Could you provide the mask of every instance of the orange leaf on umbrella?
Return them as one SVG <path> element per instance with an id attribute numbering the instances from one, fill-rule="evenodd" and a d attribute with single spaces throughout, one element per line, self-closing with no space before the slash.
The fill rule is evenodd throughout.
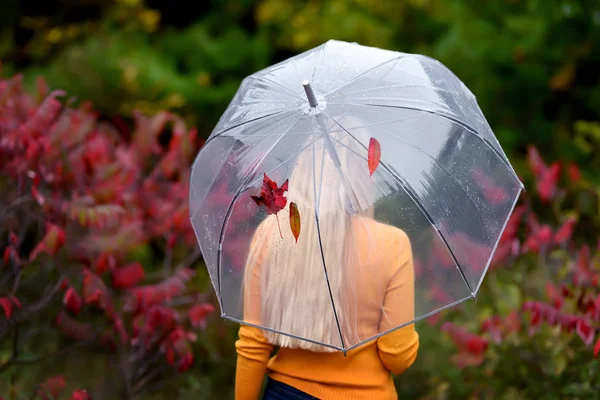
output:
<path id="1" fill-rule="evenodd" d="M 290 204 L 290 226 L 297 243 L 299 235 L 300 235 L 301 225 L 300 215 L 296 203 L 292 202 Z"/>
<path id="2" fill-rule="evenodd" d="M 380 144 L 377 139 L 371 138 L 369 142 L 368 157 L 368 164 L 371 177 L 379 165 L 381 154 L 381 149 Z"/>

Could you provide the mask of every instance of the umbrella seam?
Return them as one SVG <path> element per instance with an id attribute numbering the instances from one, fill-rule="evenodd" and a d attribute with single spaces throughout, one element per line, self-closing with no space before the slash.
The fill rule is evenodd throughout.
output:
<path id="1" fill-rule="evenodd" d="M 319 244 L 320 253 L 327 286 L 333 310 L 335 320 L 340 338 L 341 343 L 344 354 L 346 353 L 346 349 L 345 344 L 340 325 L 336 307 L 332 292 L 330 283 L 324 254 L 323 245 L 321 238 L 321 233 L 319 217 L 319 203 L 317 202 L 316 181 L 316 164 L 314 146 L 313 149 L 313 185 L 315 208 L 315 216 L 317 232 L 317 237 Z M 320 200 L 320 193 L 319 198 Z"/>

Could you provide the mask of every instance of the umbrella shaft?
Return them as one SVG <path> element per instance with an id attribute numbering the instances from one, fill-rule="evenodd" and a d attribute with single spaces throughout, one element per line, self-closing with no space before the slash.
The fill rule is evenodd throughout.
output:
<path id="1" fill-rule="evenodd" d="M 309 82 L 310 81 L 304 81 L 303 84 L 304 89 L 306 93 L 308 100 L 309 103 L 311 107 L 316 107 L 318 104 L 318 102 L 315 95 L 313 90 Z"/>

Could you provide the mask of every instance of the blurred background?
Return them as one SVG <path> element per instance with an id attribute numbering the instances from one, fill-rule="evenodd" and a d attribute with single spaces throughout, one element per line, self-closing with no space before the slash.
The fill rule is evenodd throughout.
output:
<path id="1" fill-rule="evenodd" d="M 600 2 L 596 0 L 378 0 L 220 0 L 189 2 L 157 0 L 2 0 L 0 19 L 0 188 L 0 248 L 4 254 L 0 275 L 0 394 L 6 399 L 52 398 L 137 399 L 233 399 L 236 325 L 219 320 L 212 288 L 187 221 L 187 181 L 190 163 L 246 75 L 332 39 L 432 56 L 445 64 L 472 90 L 489 122 L 527 188 L 505 234 L 478 301 L 418 323 L 422 344 L 416 364 L 396 380 L 399 398 L 590 399 L 600 394 L 600 359 L 595 359 L 600 323 L 600 234 Z M 55 143 L 63 144 L 59 153 L 51 153 Z M 59 89 L 65 92 L 56 98 L 51 92 Z"/>

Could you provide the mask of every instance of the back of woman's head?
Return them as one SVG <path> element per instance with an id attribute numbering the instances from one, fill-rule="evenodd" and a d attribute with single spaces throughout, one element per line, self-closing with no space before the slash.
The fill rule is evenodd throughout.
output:
<path id="1" fill-rule="evenodd" d="M 290 172 L 287 207 L 278 214 L 279 222 L 272 214 L 263 222 L 256 233 L 247 263 L 245 274 L 247 279 L 253 273 L 252 268 L 260 268 L 260 288 L 250 289 L 246 278 L 246 290 L 260 290 L 261 307 L 260 314 L 260 325 L 308 340 L 300 340 L 293 337 L 266 331 L 267 341 L 282 347 L 301 348 L 313 351 L 333 351 L 329 348 L 315 344 L 320 343 L 343 348 L 342 335 L 347 341 L 358 342 L 356 317 L 351 272 L 347 265 L 353 261 L 349 247 L 353 234 L 351 228 L 354 220 L 371 212 L 374 198 L 372 182 L 364 155 L 365 151 L 351 138 L 346 136 L 341 139 L 331 138 L 333 146 L 326 145 L 325 138 L 320 139 L 298 156 Z M 297 204 L 301 220 L 301 230 L 297 243 L 289 227 L 289 209 L 291 201 Z M 262 254 L 260 265 L 254 265 L 258 253 Z M 281 227 L 281 239 L 278 221 Z"/>

